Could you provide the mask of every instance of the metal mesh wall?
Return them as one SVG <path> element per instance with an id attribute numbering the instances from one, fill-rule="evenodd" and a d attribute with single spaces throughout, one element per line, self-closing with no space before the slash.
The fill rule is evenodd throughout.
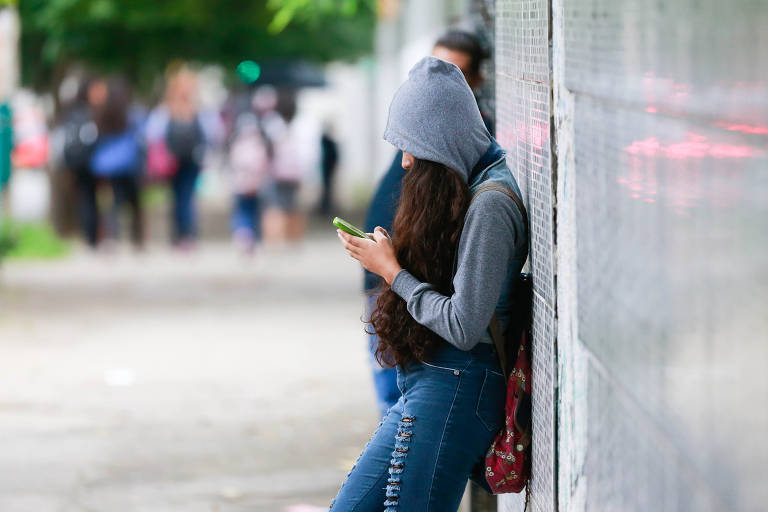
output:
<path id="1" fill-rule="evenodd" d="M 761 1 L 680 0 L 668 3 L 638 0 L 499 0 L 496 5 L 497 131 L 530 208 L 532 227 L 531 259 L 536 291 L 534 317 L 534 475 L 531 483 L 535 510 L 765 511 L 768 492 L 763 480 L 768 461 L 768 376 L 768 324 L 767 191 L 768 172 L 768 10 Z M 558 301 L 567 301 L 567 343 L 560 357 L 578 359 L 560 362 L 562 385 L 568 392 L 558 405 L 564 434 L 555 465 L 554 404 L 556 385 L 554 348 L 558 290 Z M 552 49 L 556 64 L 556 137 L 561 164 L 554 166 L 550 154 L 550 14 L 554 21 Z M 553 242 L 553 218 L 563 208 L 569 220 L 557 225 L 572 257 L 564 257 Z M 519 510 L 519 497 L 503 497 L 504 510 Z M 555 259 L 569 278 L 555 283 Z"/>
<path id="2" fill-rule="evenodd" d="M 768 176 L 768 12 L 763 1 L 680 0 L 673 2 L 649 2 L 642 0 L 571 0 L 563 2 L 565 68 L 564 83 L 574 99 L 573 121 L 576 216 L 578 335 L 587 357 L 587 445 L 583 468 L 570 468 L 587 482 L 584 508 L 593 511 L 759 511 L 768 507 L 768 491 L 763 481 L 768 461 L 768 414 L 764 405 L 768 403 L 768 313 L 767 202 Z"/>
<path id="3" fill-rule="evenodd" d="M 496 3 L 496 65 L 497 139 L 508 152 L 508 162 L 519 183 L 528 206 L 531 223 L 531 249 L 530 260 L 534 277 L 533 369 L 535 377 L 533 387 L 534 415 L 533 476 L 531 483 L 533 511 L 550 512 L 555 508 L 554 440 L 554 411 L 555 363 L 554 356 L 555 320 L 553 222 L 553 203 L 550 149 L 550 71 L 548 52 L 548 0 L 503 0 Z M 519 500 L 501 500 L 503 510 L 519 510 Z"/>

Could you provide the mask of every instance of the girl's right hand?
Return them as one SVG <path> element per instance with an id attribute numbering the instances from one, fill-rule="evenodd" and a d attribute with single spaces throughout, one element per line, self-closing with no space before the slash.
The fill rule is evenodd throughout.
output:
<path id="1" fill-rule="evenodd" d="M 359 238 L 337 229 L 337 233 L 345 249 L 349 255 L 360 262 L 364 268 L 382 277 L 390 285 L 402 268 L 398 263 L 392 243 L 386 232 L 383 228 L 377 227 L 372 235 L 374 240 Z"/>
<path id="2" fill-rule="evenodd" d="M 365 233 L 369 236 L 374 239 L 375 239 L 375 232 L 380 232 L 384 235 L 391 241 L 391 237 L 387 231 L 387 230 L 379 226 L 377 226 L 374 231 L 374 233 Z"/>

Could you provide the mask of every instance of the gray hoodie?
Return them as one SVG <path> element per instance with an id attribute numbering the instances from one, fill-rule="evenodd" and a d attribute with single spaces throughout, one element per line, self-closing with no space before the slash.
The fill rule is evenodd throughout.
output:
<path id="1" fill-rule="evenodd" d="M 393 279 L 392 289 L 406 301 L 408 310 L 416 321 L 429 328 L 459 349 L 470 350 L 479 342 L 493 343 L 487 329 L 492 315 L 496 312 L 504 327 L 510 308 L 509 291 L 527 256 L 527 227 L 513 200 L 500 191 L 488 191 L 479 195 L 468 210 L 458 247 L 457 269 L 453 282 L 455 292 L 450 296 L 439 294 L 430 283 L 422 283 L 405 269 Z M 521 193 L 502 156 L 473 176 L 473 170 L 480 159 L 493 151 L 495 144 L 484 125 L 473 95 L 458 67 L 434 57 L 426 57 L 413 67 L 406 82 L 398 89 L 391 104 L 384 138 L 398 148 L 419 158 L 439 162 L 456 171 L 468 182 L 472 193 L 485 181 L 496 181 Z"/>
<path id="2" fill-rule="evenodd" d="M 407 81 L 403 83 L 396 93 L 390 106 L 388 121 L 383 138 L 397 148 L 413 155 L 417 158 L 438 162 L 460 173 L 467 182 L 472 169 L 491 144 L 492 138 L 484 123 L 472 92 L 459 68 L 453 64 L 434 57 L 426 57 L 417 63 L 411 70 Z"/>

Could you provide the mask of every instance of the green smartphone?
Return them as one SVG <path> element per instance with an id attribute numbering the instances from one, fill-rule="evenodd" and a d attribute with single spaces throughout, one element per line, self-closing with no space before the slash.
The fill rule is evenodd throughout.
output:
<path id="1" fill-rule="evenodd" d="M 367 235 L 364 231 L 360 229 L 348 222 L 338 217 L 335 217 L 332 222 L 334 226 L 351 235 L 362 238 L 372 240 L 374 239 Z"/>

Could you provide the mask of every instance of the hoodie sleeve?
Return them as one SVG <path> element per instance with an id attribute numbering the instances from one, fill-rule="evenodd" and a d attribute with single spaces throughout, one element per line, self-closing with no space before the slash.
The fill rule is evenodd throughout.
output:
<path id="1" fill-rule="evenodd" d="M 461 350 L 470 350 L 477 344 L 488 326 L 501 293 L 501 289 L 517 247 L 524 243 L 525 235 L 522 216 L 513 201 L 502 192 L 488 191 L 479 195 L 471 205 L 466 217 L 459 245 L 457 271 L 453 281 L 455 291 L 452 296 L 441 295 L 431 284 L 421 282 L 406 270 L 400 271 L 392 282 L 392 289 L 406 301 L 408 310 L 417 322 L 427 327 Z"/>

